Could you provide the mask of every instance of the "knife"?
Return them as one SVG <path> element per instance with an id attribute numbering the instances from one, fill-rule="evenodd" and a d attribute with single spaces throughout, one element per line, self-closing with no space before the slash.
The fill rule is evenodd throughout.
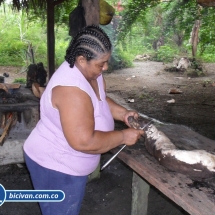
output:
<path id="1" fill-rule="evenodd" d="M 111 161 L 116 157 L 117 157 L 117 155 L 127 146 L 124 144 L 119 151 L 112 156 L 101 168 L 100 171 L 101 171 L 107 166 L 108 166 Z M 145 128 L 152 123 L 153 120 L 152 120 L 148 122 L 144 127 L 143 127 L 139 129 L 144 130 L 144 128 Z"/>

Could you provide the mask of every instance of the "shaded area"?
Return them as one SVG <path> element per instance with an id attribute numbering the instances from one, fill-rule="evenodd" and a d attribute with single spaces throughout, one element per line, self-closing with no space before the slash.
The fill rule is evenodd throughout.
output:
<path id="1" fill-rule="evenodd" d="M 131 198 L 132 193 L 131 189 L 132 175 L 131 169 L 124 165 L 117 158 L 101 173 L 101 177 L 87 184 L 86 193 L 84 199 L 80 215 L 131 215 Z M 15 190 L 26 190 L 33 189 L 28 172 L 24 164 L 22 168 L 20 168 L 14 164 L 12 165 L 0 166 L 0 183 L 4 186 L 6 190 L 14 189 Z M 167 198 L 155 188 L 151 187 L 149 195 L 148 215 L 187 215 L 181 208 Z M 21 215 L 29 215 L 29 210 L 31 215 L 41 215 L 38 203 L 33 203 L 27 202 L 19 203 L 5 202 L 0 208 L 0 215 L 12 214 Z M 107 153 L 102 156 L 102 163 L 109 159 L 112 155 L 111 153 Z"/>
<path id="2" fill-rule="evenodd" d="M 215 139 L 215 97 L 215 88 L 212 84 L 215 80 L 214 64 L 208 64 L 207 69 L 208 73 L 206 77 L 188 79 L 187 74 L 177 73 L 169 73 L 164 71 L 165 65 L 155 62 L 137 62 L 133 68 L 118 70 L 113 73 L 106 73 L 105 77 L 107 85 L 107 91 L 118 95 L 125 99 L 129 106 L 134 109 L 149 116 L 164 122 L 186 125 L 201 134 L 211 139 Z M 93 181 L 87 184 L 86 194 L 83 203 L 80 215 L 107 215 L 111 214 L 120 215 L 130 215 L 131 207 L 131 191 L 132 171 L 116 158 L 101 174 L 101 178 Z M 22 169 L 15 165 L 10 165 L 0 166 L 0 183 L 4 186 L 6 190 L 12 189 L 17 190 L 28 190 L 32 188 L 28 172 L 24 164 Z M 151 188 L 149 195 L 148 215 L 183 215 L 187 213 L 185 212 L 162 194 L 155 188 Z M 40 211 L 37 203 L 9 203 L 5 202 L 0 208 L 0 215 L 12 214 L 21 215 L 29 215 L 29 210 L 32 215 L 40 215 Z M 181 94 L 168 94 L 168 90 L 172 87 L 176 87 L 184 92 Z M 196 186 L 196 189 L 206 189 L 206 185 L 194 181 L 188 186 Z M 108 153 L 102 155 L 101 164 L 105 163 L 112 154 Z M 166 101 L 174 98 L 176 102 L 172 104 L 167 103 Z M 134 99 L 134 103 L 129 103 L 127 99 Z M 8 72 L 7 67 L 3 72 Z M 10 74 L 8 80 L 13 76 Z M 183 182 L 178 186 L 183 186 Z"/>

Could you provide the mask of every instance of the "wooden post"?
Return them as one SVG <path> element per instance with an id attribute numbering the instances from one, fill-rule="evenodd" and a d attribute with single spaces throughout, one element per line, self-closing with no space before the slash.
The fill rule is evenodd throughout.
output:
<path id="1" fill-rule="evenodd" d="M 48 72 L 49 80 L 55 71 L 55 41 L 54 24 L 54 1 L 52 0 L 48 0 L 47 3 L 47 46 L 48 64 Z"/>
<path id="2" fill-rule="evenodd" d="M 0 137 L 0 145 L 2 146 L 7 135 L 8 135 L 10 127 L 14 120 L 16 120 L 16 113 L 12 112 L 11 112 L 9 117 L 8 118 L 7 120 L 6 118 L 6 124 Z"/>
<path id="3" fill-rule="evenodd" d="M 89 175 L 88 178 L 88 182 L 92 181 L 92 180 L 100 178 L 100 162 L 99 164 L 94 172 Z"/>
<path id="4" fill-rule="evenodd" d="M 54 6 L 62 1 L 58 0 L 60 1 L 48 0 L 50 1 L 47 1 L 47 44 L 48 66 L 48 72 L 49 80 L 55 71 L 55 42 L 54 23 Z M 98 25 L 99 25 L 99 0 L 83 0 L 82 3 L 83 6 L 85 10 L 85 14 L 86 24 L 89 25 L 93 25 L 91 24 Z"/>
<path id="5" fill-rule="evenodd" d="M 82 5 L 85 11 L 85 15 L 86 25 L 94 25 L 98 26 L 99 24 L 99 0 L 82 0 Z M 89 182 L 97 178 L 100 178 L 100 164 L 99 164 L 95 171 L 88 176 L 88 182 Z"/>
<path id="6" fill-rule="evenodd" d="M 198 41 L 199 37 L 198 39 L 198 35 L 200 27 L 200 20 L 196 20 L 192 30 L 191 42 L 192 44 L 192 54 L 194 59 L 196 56 Z"/>
<path id="7" fill-rule="evenodd" d="M 132 209 L 131 214 L 134 215 L 147 215 L 148 201 L 148 196 L 150 188 L 149 184 L 142 178 L 137 174 L 134 172 L 133 171 L 132 188 Z"/>

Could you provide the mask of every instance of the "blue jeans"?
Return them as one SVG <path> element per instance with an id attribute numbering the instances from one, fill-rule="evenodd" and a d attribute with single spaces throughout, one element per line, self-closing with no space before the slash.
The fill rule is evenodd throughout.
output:
<path id="1" fill-rule="evenodd" d="M 28 156 L 25 152 L 24 155 L 26 164 L 30 173 L 32 182 L 35 190 L 62 190 L 65 194 L 65 199 L 60 202 L 39 202 L 40 207 L 43 215 L 78 215 L 81 207 L 81 203 L 83 199 L 85 191 L 86 184 L 88 176 L 73 176 L 56 171 L 49 169 L 43 167 L 39 165 L 30 158 Z"/>

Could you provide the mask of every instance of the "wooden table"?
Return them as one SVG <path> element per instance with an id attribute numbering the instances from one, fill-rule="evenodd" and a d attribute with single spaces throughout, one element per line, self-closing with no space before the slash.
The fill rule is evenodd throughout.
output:
<path id="1" fill-rule="evenodd" d="M 190 214 L 197 215 L 215 215 L 215 178 L 205 179 L 206 180 L 192 179 L 185 175 L 170 171 L 166 168 L 160 165 L 155 158 L 148 153 L 144 145 L 144 141 L 140 140 L 138 143 L 130 147 L 125 147 L 122 152 L 119 153 L 118 158 L 130 167 L 135 173 L 135 180 L 132 187 L 133 193 L 138 192 L 140 193 L 133 194 L 133 198 L 137 198 L 132 200 L 132 215 L 142 215 L 147 213 L 141 205 L 147 208 L 144 204 L 145 199 L 144 194 L 144 190 L 143 185 L 139 186 L 138 183 L 145 183 L 155 187 L 182 208 Z M 156 125 L 157 128 L 165 133 L 173 143 L 182 149 L 192 150 L 195 149 L 202 149 L 215 152 L 215 142 L 198 134 L 190 129 L 186 127 L 178 125 Z M 119 147 L 110 152 L 116 153 L 119 149 Z"/>

